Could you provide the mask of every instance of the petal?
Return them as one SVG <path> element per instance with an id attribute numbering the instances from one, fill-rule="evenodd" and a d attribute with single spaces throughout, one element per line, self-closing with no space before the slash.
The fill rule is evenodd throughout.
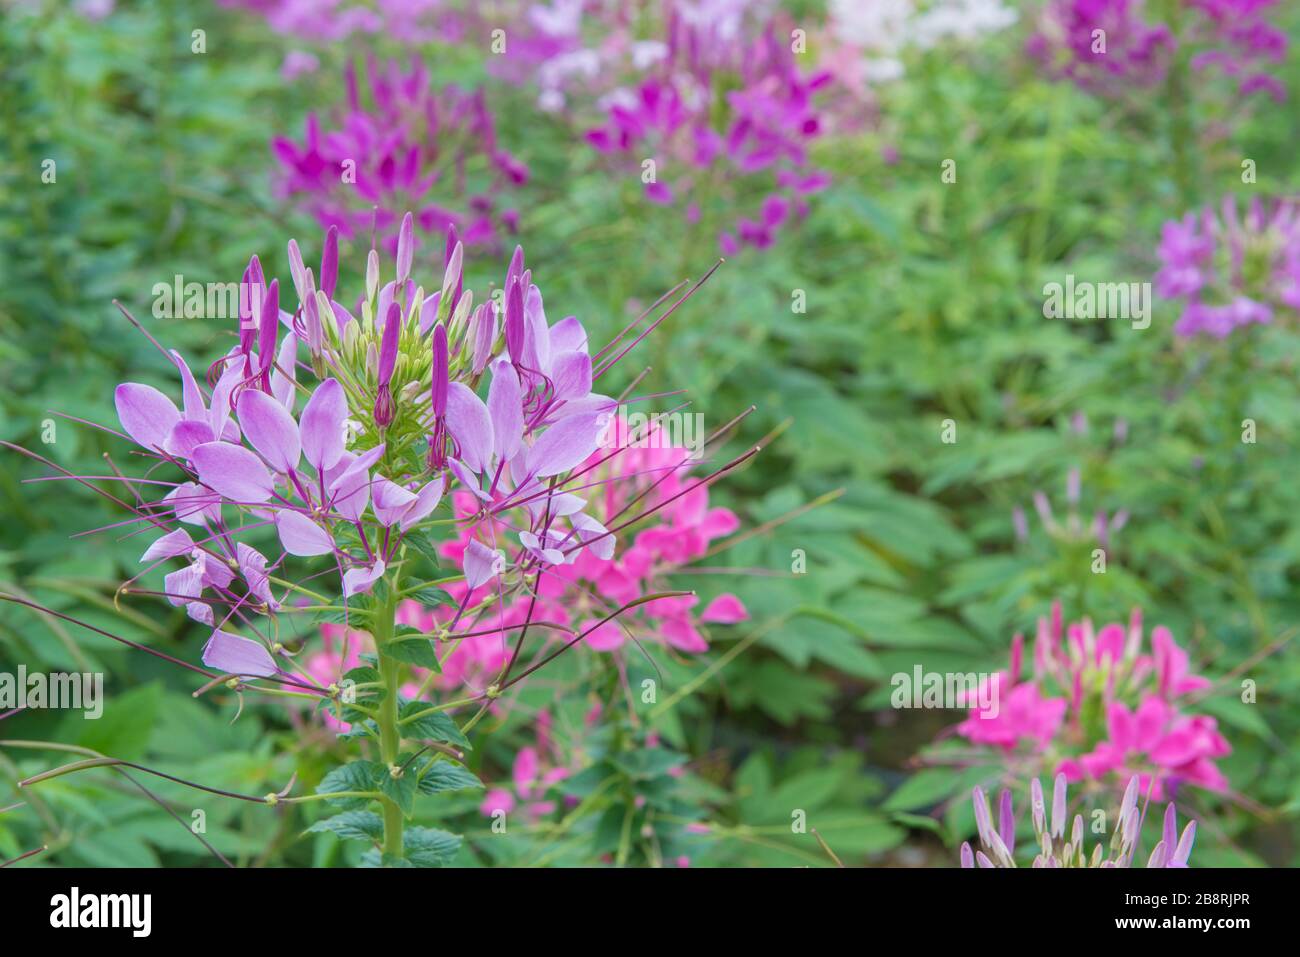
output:
<path id="1" fill-rule="evenodd" d="M 269 651 L 259 642 L 216 629 L 205 645 L 202 654 L 202 660 L 204 664 L 225 674 L 262 677 L 269 677 L 277 673 L 277 667 Z"/>
<path id="2" fill-rule="evenodd" d="M 237 414 L 244 435 L 276 472 L 286 473 L 297 469 L 301 455 L 301 443 L 297 424 L 282 403 L 264 392 L 246 388 L 237 399 Z"/>
<path id="3" fill-rule="evenodd" d="M 569 316 L 556 323 L 551 327 L 549 336 L 552 349 L 561 352 L 576 350 L 588 353 L 588 337 L 580 321 L 574 316 Z"/>
<path id="4" fill-rule="evenodd" d="M 189 534 L 183 529 L 177 529 L 156 539 L 141 557 L 139 562 L 147 562 L 158 558 L 188 555 L 194 550 L 194 544 Z"/>
<path id="5" fill-rule="evenodd" d="M 448 387 L 447 402 L 447 425 L 460 450 L 460 458 L 471 471 L 478 473 L 485 471 L 490 464 L 494 441 L 494 431 L 488 408 L 468 386 L 458 382 L 451 382 Z"/>
<path id="6" fill-rule="evenodd" d="M 119 419 L 126 432 L 139 444 L 148 449 L 162 449 L 175 424 L 180 420 L 180 414 L 173 402 L 157 389 L 151 386 L 128 382 L 118 386 L 115 391 L 115 403 Z"/>
<path id="7" fill-rule="evenodd" d="M 493 432 L 493 451 L 499 459 L 512 459 L 520 448 L 524 426 L 521 391 L 518 376 L 512 364 L 507 359 L 499 359 L 491 364 L 492 375 L 487 404 Z"/>
<path id="8" fill-rule="evenodd" d="M 603 425 L 595 415 L 579 415 L 566 418 L 548 428 L 528 451 L 527 458 L 528 471 L 532 476 L 547 477 L 567 471 L 579 464 L 597 449 Z"/>
<path id="9" fill-rule="evenodd" d="M 441 475 L 423 486 L 417 495 L 415 503 L 410 506 L 403 515 L 399 523 L 400 531 L 405 532 L 428 516 L 440 502 L 445 486 L 445 479 Z"/>
<path id="10" fill-rule="evenodd" d="M 179 485 L 162 500 L 171 506 L 176 520 L 198 526 L 205 526 L 208 520 L 220 521 L 220 500 L 216 494 L 193 483 L 187 482 Z"/>
<path id="11" fill-rule="evenodd" d="M 275 523 L 283 547 L 290 554 L 302 557 L 307 557 L 332 553 L 334 549 L 333 541 L 328 532 L 308 517 L 296 511 L 286 509 L 276 512 Z"/>
<path id="12" fill-rule="evenodd" d="M 405 513 L 415 502 L 417 497 L 415 493 L 381 476 L 376 476 L 372 489 L 373 510 L 380 523 L 386 527 L 390 527 L 401 519 Z"/>
<path id="13" fill-rule="evenodd" d="M 505 558 L 500 551 L 492 549 L 473 538 L 468 544 L 464 555 L 463 568 L 466 584 L 471 591 L 496 578 L 499 574 Z"/>
<path id="14" fill-rule="evenodd" d="M 373 582 L 382 576 L 385 570 L 385 562 L 377 561 L 371 568 L 359 567 L 348 570 L 343 577 L 342 584 L 344 597 L 349 597 L 355 594 L 369 591 Z"/>
<path id="15" fill-rule="evenodd" d="M 731 624 L 748 619 L 749 615 L 742 602 L 734 595 L 727 592 L 718 596 L 706 606 L 700 616 L 701 621 Z"/>
<path id="16" fill-rule="evenodd" d="M 587 634 L 583 641 L 595 651 L 612 651 L 622 647 L 626 640 L 626 635 L 616 621 L 611 620 L 597 625 Z M 576 633 L 580 634 L 593 626 L 596 622 L 587 622 L 577 625 Z"/>
<path id="17" fill-rule="evenodd" d="M 276 366 L 271 375 L 271 393 L 278 402 L 292 413 L 296 391 L 296 364 L 298 337 L 295 333 L 291 332 L 286 335 L 277 355 Z"/>
<path id="18" fill-rule="evenodd" d="M 604 560 L 609 560 L 613 558 L 616 543 L 614 534 L 608 534 L 608 529 L 598 521 L 583 513 L 579 513 L 572 516 L 571 521 L 578 539 L 589 548 L 595 557 Z"/>
<path id="19" fill-rule="evenodd" d="M 188 419 L 201 420 L 207 420 L 208 414 L 202 394 L 194 377 L 186 362 L 176 350 L 169 350 L 170 355 L 180 371 L 182 377 L 184 418 Z"/>
<path id="20" fill-rule="evenodd" d="M 320 384 L 307 403 L 300 417 L 300 430 L 302 450 L 308 460 L 318 471 L 332 467 L 344 452 L 344 424 L 348 410 L 344 390 L 337 380 L 330 378 Z"/>
<path id="21" fill-rule="evenodd" d="M 591 393 L 592 379 L 592 361 L 585 351 L 567 351 L 557 355 L 552 362 L 551 375 L 555 385 L 556 399 L 567 400 L 584 398 Z"/>
<path id="22" fill-rule="evenodd" d="M 258 503 L 267 501 L 272 495 L 274 487 L 272 476 L 258 457 L 246 448 L 226 442 L 211 442 L 196 447 L 193 452 L 193 461 L 198 470 L 200 481 L 224 497 L 236 503 Z"/>
<path id="23" fill-rule="evenodd" d="M 213 433 L 210 426 L 206 420 L 185 418 L 178 421 L 171 431 L 164 445 L 165 451 L 179 459 L 191 459 L 195 448 L 200 445 L 215 441 L 217 437 Z"/>
<path id="24" fill-rule="evenodd" d="M 236 558 L 241 575 L 248 587 L 249 592 L 273 608 L 278 607 L 270 588 L 266 558 L 260 552 L 244 543 L 240 542 L 236 547 Z"/>

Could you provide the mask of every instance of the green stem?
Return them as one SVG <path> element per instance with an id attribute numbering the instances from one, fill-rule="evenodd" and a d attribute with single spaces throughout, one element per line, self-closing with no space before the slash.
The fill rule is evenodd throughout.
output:
<path id="1" fill-rule="evenodd" d="M 377 723 L 380 734 L 381 759 L 385 769 L 391 769 L 398 764 L 401 739 L 398 714 L 398 698 L 400 674 L 400 662 L 388 655 L 387 650 L 395 631 L 395 616 L 397 607 L 398 585 L 395 575 L 393 580 L 388 581 L 385 599 L 374 611 L 372 627 L 378 658 L 378 669 L 385 694 L 379 708 Z M 403 816 L 400 807 L 390 798 L 386 796 L 381 799 L 384 825 L 383 852 L 385 856 L 401 857 L 403 853 Z"/>

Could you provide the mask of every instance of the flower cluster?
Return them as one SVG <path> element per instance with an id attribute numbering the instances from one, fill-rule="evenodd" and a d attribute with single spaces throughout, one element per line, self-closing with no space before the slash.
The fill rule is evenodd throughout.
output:
<path id="1" fill-rule="evenodd" d="M 1262 90 L 1280 102 L 1286 95 L 1281 82 L 1262 67 L 1268 61 L 1281 62 L 1287 46 L 1286 35 L 1267 20 L 1277 0 L 1181 0 L 1171 5 L 1177 12 L 1167 22 L 1155 19 L 1157 12 L 1139 0 L 1053 0 L 1044 10 L 1039 26 L 1027 45 L 1030 54 L 1053 75 L 1068 79 L 1085 89 L 1107 96 L 1120 95 L 1133 88 L 1152 85 L 1164 79 L 1179 49 L 1188 49 L 1192 70 L 1218 69 L 1234 80 L 1237 94 L 1243 97 Z"/>
<path id="2" fill-rule="evenodd" d="M 604 155 L 637 162 L 648 201 L 678 207 L 690 223 L 700 223 L 722 201 L 728 209 L 718 223 L 720 248 L 729 255 L 745 246 L 762 249 L 772 245 L 779 230 L 807 212 L 807 197 L 827 188 L 830 177 L 810 165 L 809 148 L 825 126 L 813 97 L 831 81 L 828 72 L 807 73 L 799 67 L 789 42 L 770 20 L 757 29 L 733 18 L 710 19 L 675 8 L 666 27 L 665 55 L 628 86 L 620 87 L 604 98 L 606 120 L 586 133 L 587 142 Z M 734 216 L 737 208 L 750 209 L 747 215 Z"/>
<path id="3" fill-rule="evenodd" d="M 453 542 L 463 571 L 459 605 L 443 628 L 449 633 L 463 617 L 475 618 L 485 605 L 501 602 L 543 573 L 612 560 L 615 534 L 568 485 L 580 478 L 593 497 L 625 476 L 593 460 L 618 404 L 591 387 L 631 346 L 603 357 L 595 371 L 582 324 L 573 316 L 550 324 L 521 248 L 514 251 L 504 282 L 502 318 L 491 298 L 475 306 L 473 292 L 462 288 L 463 245 L 450 235 L 440 290 L 429 295 L 411 277 L 416 239 L 410 212 L 399 230 L 395 276 L 381 284 L 379 254 L 371 249 L 357 317 L 337 299 L 338 230 L 328 230 L 318 273 L 305 266 L 296 242 L 288 244 L 297 308 L 282 310 L 279 280 L 267 282 L 256 256 L 245 271 L 238 343 L 209 370 L 210 394 L 202 388 L 179 353 L 167 352 L 181 378 L 182 407 L 152 385 L 123 383 L 114 395 L 122 427 L 148 457 L 179 471 L 179 480 L 141 479 L 140 488 L 166 490 L 158 499 L 133 506 L 138 521 L 163 533 L 143 553 L 149 569 L 181 558 L 185 566 L 166 575 L 164 596 L 213 630 L 203 661 L 230 674 L 266 677 L 282 674 L 289 652 L 255 620 L 294 610 L 272 577 L 288 557 L 328 556 L 339 573 L 343 600 L 366 593 L 414 544 L 432 552 L 425 539 L 433 524 L 462 523 Z M 637 520 L 662 509 L 677 529 L 690 526 L 706 484 L 726 468 L 653 501 L 640 499 Z M 650 600 L 636 590 L 657 572 L 648 569 L 618 592 L 626 606 L 639 606 Z M 696 520 L 702 543 L 735 518 L 715 512 Z M 431 519 L 445 492 L 456 489 L 459 519 Z M 249 541 L 274 530 L 280 551 L 269 556 Z M 262 642 L 233 634 L 238 622 L 262 638 Z M 510 561 L 502 551 L 508 535 L 519 543 Z M 474 389 L 489 376 L 486 402 Z M 611 493 L 618 502 L 635 494 L 630 488 Z M 319 380 L 313 387 L 302 381 L 308 371 Z"/>
<path id="4" fill-rule="evenodd" d="M 1084 817 L 1076 812 L 1067 839 L 1066 824 L 1069 813 L 1066 776 L 1058 773 L 1054 783 L 1052 804 L 1049 818 L 1041 784 L 1037 777 L 1031 782 L 1031 809 L 1035 839 L 1032 866 L 1036 868 L 1082 867 L 1131 868 L 1137 850 L 1146 808 L 1138 809 L 1139 781 L 1137 776 L 1129 779 L 1110 841 L 1097 843 L 1091 852 L 1086 851 Z M 972 791 L 977 830 L 983 850 L 973 851 L 969 843 L 963 842 L 960 852 L 961 867 L 1015 868 L 1016 829 L 1011 791 L 1004 788 L 1000 795 L 997 823 L 995 828 L 988 799 L 980 787 Z M 1147 868 L 1186 868 L 1195 840 L 1196 822 L 1190 821 L 1179 837 L 1175 805 L 1170 802 L 1165 811 L 1161 838 L 1152 851 L 1147 862 Z"/>
<path id="5" fill-rule="evenodd" d="M 1254 198 L 1242 216 L 1233 197 L 1223 200 L 1218 214 L 1211 207 L 1164 224 L 1158 251 L 1162 266 L 1155 278 L 1156 293 L 1165 298 L 1187 300 L 1174 329 L 1180 336 L 1208 335 L 1222 339 L 1243 325 L 1271 323 L 1278 309 L 1300 311 L 1300 210 L 1294 200 L 1266 202 Z"/>
<path id="6" fill-rule="evenodd" d="M 277 136 L 271 147 L 281 166 L 279 188 L 283 195 L 298 198 L 324 228 L 337 225 L 345 239 L 377 228 L 389 253 L 395 250 L 396 232 L 403 210 L 412 209 L 421 232 L 440 236 L 453 225 L 466 245 L 494 244 L 518 226 L 517 211 L 501 207 L 501 194 L 528 181 L 528 168 L 501 145 L 482 89 L 470 93 L 450 85 L 433 87 L 425 67 L 416 60 L 408 72 L 393 61 L 382 67 L 371 61 L 360 79 L 350 64 L 346 70 L 347 108 L 330 128 L 314 112 L 307 117 L 303 143 Z"/>
<path id="7" fill-rule="evenodd" d="M 1004 760 L 1021 760 L 1026 766 L 1064 773 L 1069 781 L 1123 779 L 1136 774 L 1157 800 L 1166 800 L 1182 783 L 1223 791 L 1229 784 L 1214 762 L 1231 751 L 1212 716 L 1188 713 L 1187 695 L 1210 687 L 1210 680 L 1191 673 L 1187 651 L 1179 647 L 1166 627 L 1158 626 L 1151 631 L 1151 653 L 1144 652 L 1142 616 L 1135 609 L 1127 626 L 1113 622 L 1097 630 L 1089 620 L 1063 625 L 1060 604 L 1055 604 L 1049 621 L 1041 618 L 1034 646 L 1032 676 L 1022 681 L 1024 638 L 1015 635 L 1009 669 L 989 679 L 997 684 L 996 706 L 975 707 L 956 731 L 973 744 L 996 748 Z"/>

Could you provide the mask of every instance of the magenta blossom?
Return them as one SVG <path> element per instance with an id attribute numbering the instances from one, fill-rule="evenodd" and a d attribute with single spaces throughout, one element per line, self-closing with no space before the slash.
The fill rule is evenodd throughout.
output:
<path id="1" fill-rule="evenodd" d="M 1204 334 L 1222 339 L 1243 326 L 1271 323 L 1280 310 L 1292 315 L 1300 309 L 1300 209 L 1293 200 L 1266 202 L 1253 198 L 1243 216 L 1239 213 L 1235 197 L 1226 197 L 1217 213 L 1209 208 L 1164 225 L 1158 252 L 1162 266 L 1155 278 L 1155 290 L 1162 298 L 1186 300 L 1174 331 L 1184 338 Z"/>
<path id="2" fill-rule="evenodd" d="M 1153 798 L 1164 801 L 1181 783 L 1224 792 L 1229 784 L 1214 762 L 1231 752 L 1213 717 L 1193 713 L 1189 697 L 1211 688 L 1211 681 L 1192 672 L 1187 652 L 1178 646 L 1168 629 L 1159 625 L 1151 632 L 1149 654 L 1144 650 L 1141 614 L 1135 610 L 1127 627 L 1114 622 L 1096 630 L 1088 620 L 1063 626 L 1059 604 L 1053 606 L 1051 622 L 1040 619 L 1030 678 L 1022 678 L 1024 637 L 1014 637 L 1010 668 L 991 677 L 998 693 L 996 706 L 975 707 L 955 731 L 974 745 L 996 748 L 1004 760 L 1023 762 L 1029 768 L 1064 773 L 1070 781 L 1139 778 L 1144 789 L 1151 785 Z"/>
<path id="3" fill-rule="evenodd" d="M 453 225 L 466 245 L 494 244 L 517 227 L 517 213 L 498 202 L 505 193 L 528 180 L 528 169 L 499 143 L 494 120 L 481 90 L 469 93 L 453 86 L 432 87 L 426 68 L 417 61 L 406 73 L 395 63 L 370 63 L 359 81 L 350 64 L 347 69 L 347 108 L 331 127 L 314 113 L 308 116 L 305 138 L 301 144 L 280 136 L 273 141 L 273 150 L 283 169 L 279 187 L 285 196 L 299 199 L 324 227 L 337 226 L 345 238 L 366 234 L 375 225 L 390 253 L 396 250 L 398 225 L 404 210 L 413 209 L 415 223 L 423 232 L 441 236 Z"/>

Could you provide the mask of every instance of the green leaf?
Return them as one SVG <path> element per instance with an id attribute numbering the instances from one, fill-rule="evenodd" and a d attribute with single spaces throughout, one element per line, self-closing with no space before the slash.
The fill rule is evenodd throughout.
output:
<path id="1" fill-rule="evenodd" d="M 383 820 L 378 814 L 370 811 L 347 811 L 315 823 L 307 829 L 308 833 L 330 832 L 345 840 L 380 841 L 383 833 Z"/>
<path id="2" fill-rule="evenodd" d="M 961 776 L 954 770 L 943 768 L 925 769 L 907 778 L 899 788 L 885 801 L 883 808 L 887 810 L 900 811 L 909 811 L 934 805 L 954 794 L 961 783 Z"/>
<path id="3" fill-rule="evenodd" d="M 387 656 L 395 660 L 409 664 L 430 669 L 436 672 L 441 673 L 434 642 L 418 631 L 413 631 L 413 637 L 399 636 L 384 646 L 384 651 Z"/>
<path id="4" fill-rule="evenodd" d="M 471 771 L 460 765 L 440 760 L 431 765 L 426 773 L 419 779 L 418 786 L 419 791 L 424 794 L 433 794 L 459 790 L 484 788 L 484 784 Z"/>
<path id="5" fill-rule="evenodd" d="M 459 851 L 462 841 L 462 837 L 440 830 L 422 827 L 411 827 L 404 831 L 403 842 L 406 859 L 414 866 L 424 868 L 442 867 L 450 863 Z"/>
<path id="6" fill-rule="evenodd" d="M 74 743 L 112 757 L 130 760 L 141 757 L 144 753 L 158 718 L 164 690 L 160 683 L 152 683 L 131 690 L 115 698 L 98 720 L 86 720 L 83 712 L 73 712 L 64 720 L 63 729 Z"/>
<path id="7" fill-rule="evenodd" d="M 426 739 L 448 743 L 470 750 L 472 746 L 453 720 L 442 711 L 426 714 L 415 720 L 401 725 L 403 737 L 417 739 Z M 431 705 L 418 701 L 405 701 L 400 705 L 399 714 L 402 719 L 428 709 Z"/>
<path id="8" fill-rule="evenodd" d="M 458 603 L 444 589 L 434 586 L 424 586 L 411 593 L 408 597 L 426 607 L 439 605 L 455 607 Z"/>
<path id="9" fill-rule="evenodd" d="M 359 760 L 333 769 L 322 780 L 317 788 L 317 793 L 324 794 L 351 791 L 371 791 L 376 790 L 381 775 L 388 776 L 382 766 L 374 762 Z M 350 809 L 363 809 L 369 800 L 363 798 L 328 799 L 338 806 Z"/>
<path id="10" fill-rule="evenodd" d="M 398 805 L 404 815 L 409 817 L 412 811 L 418 784 L 414 773 L 409 767 L 406 772 L 399 777 L 394 777 L 385 769 L 381 769 L 378 773 L 378 785 L 380 791 Z M 398 763 L 399 767 L 406 760 L 406 755 Z"/>
<path id="11" fill-rule="evenodd" d="M 347 624 L 353 627 L 364 627 L 366 615 L 365 611 L 355 606 L 350 608 L 334 608 L 317 612 L 313 617 L 313 621 L 319 623 L 326 623 Z"/>

